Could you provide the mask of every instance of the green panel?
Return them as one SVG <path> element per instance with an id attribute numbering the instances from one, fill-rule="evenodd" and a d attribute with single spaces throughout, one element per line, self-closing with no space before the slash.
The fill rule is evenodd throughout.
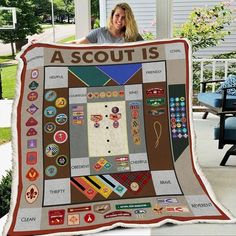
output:
<path id="1" fill-rule="evenodd" d="M 169 103 L 170 109 L 174 109 L 174 111 L 170 111 L 170 115 L 173 119 L 172 115 L 175 114 L 176 124 L 179 124 L 179 128 L 177 127 L 175 128 L 176 132 L 176 133 L 173 134 L 173 129 L 171 128 L 172 143 L 174 158 L 175 162 L 178 159 L 189 144 L 188 136 L 189 134 L 187 121 L 186 100 L 185 84 L 178 84 L 174 85 L 169 85 Z M 177 101 L 176 100 L 176 99 L 180 99 L 183 98 L 184 100 L 185 105 L 181 106 L 181 100 Z M 180 105 L 176 106 L 177 102 Z M 185 122 L 182 122 L 184 117 Z M 172 102 L 171 99 L 175 99 Z M 181 119 L 178 122 L 177 119 Z M 177 108 L 179 109 L 177 112 Z M 184 109 L 183 111 L 180 109 Z M 180 133 L 178 130 L 180 129 Z M 180 137 L 178 136 L 181 135 Z"/>
<path id="2" fill-rule="evenodd" d="M 77 78 L 90 87 L 102 86 L 106 84 L 110 79 L 107 75 L 102 72 L 95 66 L 86 66 L 82 67 L 69 67 L 69 71 L 73 73 Z"/>

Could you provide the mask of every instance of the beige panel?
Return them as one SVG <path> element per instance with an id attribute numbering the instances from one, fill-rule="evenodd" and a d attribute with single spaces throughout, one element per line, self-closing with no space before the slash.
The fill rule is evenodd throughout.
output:
<path id="1" fill-rule="evenodd" d="M 189 147 L 185 149 L 185 150 L 178 159 L 175 163 L 175 168 L 177 177 L 180 185 L 185 196 L 186 195 L 197 195 L 204 194 L 204 192 L 197 179 L 193 172 L 193 169 L 190 154 L 191 156 Z"/>
<path id="2" fill-rule="evenodd" d="M 167 66 L 167 80 L 169 84 L 185 84 L 186 82 L 186 61 L 184 60 L 168 60 L 166 64 Z"/>

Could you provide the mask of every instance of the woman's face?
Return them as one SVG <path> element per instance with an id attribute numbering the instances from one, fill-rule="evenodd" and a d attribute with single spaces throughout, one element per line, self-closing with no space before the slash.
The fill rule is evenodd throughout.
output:
<path id="1" fill-rule="evenodd" d="M 117 8 L 114 13 L 113 16 L 112 21 L 114 29 L 120 31 L 124 28 L 126 24 L 125 15 L 125 11 L 121 8 Z"/>

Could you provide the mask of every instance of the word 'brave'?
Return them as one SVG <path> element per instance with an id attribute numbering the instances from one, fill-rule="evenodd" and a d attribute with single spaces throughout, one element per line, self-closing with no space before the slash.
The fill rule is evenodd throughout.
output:
<path id="1" fill-rule="evenodd" d="M 71 57 L 70 62 L 75 64 L 78 63 L 82 62 L 87 63 L 104 63 L 110 61 L 115 62 L 128 61 L 132 61 L 134 57 L 137 58 L 137 52 L 133 49 L 124 49 L 126 50 L 106 51 L 74 51 L 71 53 Z M 151 59 L 155 59 L 159 57 L 159 53 L 157 47 L 151 47 L 149 48 L 142 48 L 141 51 L 141 60 Z M 50 62 L 53 63 L 65 63 L 65 61 L 63 55 L 61 51 L 54 51 L 53 55 Z"/>

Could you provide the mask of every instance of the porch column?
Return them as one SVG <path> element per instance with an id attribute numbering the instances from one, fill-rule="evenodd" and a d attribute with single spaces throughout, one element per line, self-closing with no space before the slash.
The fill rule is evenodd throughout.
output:
<path id="1" fill-rule="evenodd" d="M 157 34 L 157 38 L 160 39 L 167 38 L 171 38 L 172 36 L 172 0 L 156 0 L 156 20 Z"/>
<path id="2" fill-rule="evenodd" d="M 106 11 L 106 1 L 104 0 L 99 0 L 99 4 L 100 18 L 100 25 L 101 27 L 105 27 L 106 25 L 107 18 Z"/>
<path id="3" fill-rule="evenodd" d="M 77 39 L 83 37 L 87 35 L 91 29 L 91 0 L 74 0 L 75 6 L 75 21 L 76 33 L 76 37 Z"/>

